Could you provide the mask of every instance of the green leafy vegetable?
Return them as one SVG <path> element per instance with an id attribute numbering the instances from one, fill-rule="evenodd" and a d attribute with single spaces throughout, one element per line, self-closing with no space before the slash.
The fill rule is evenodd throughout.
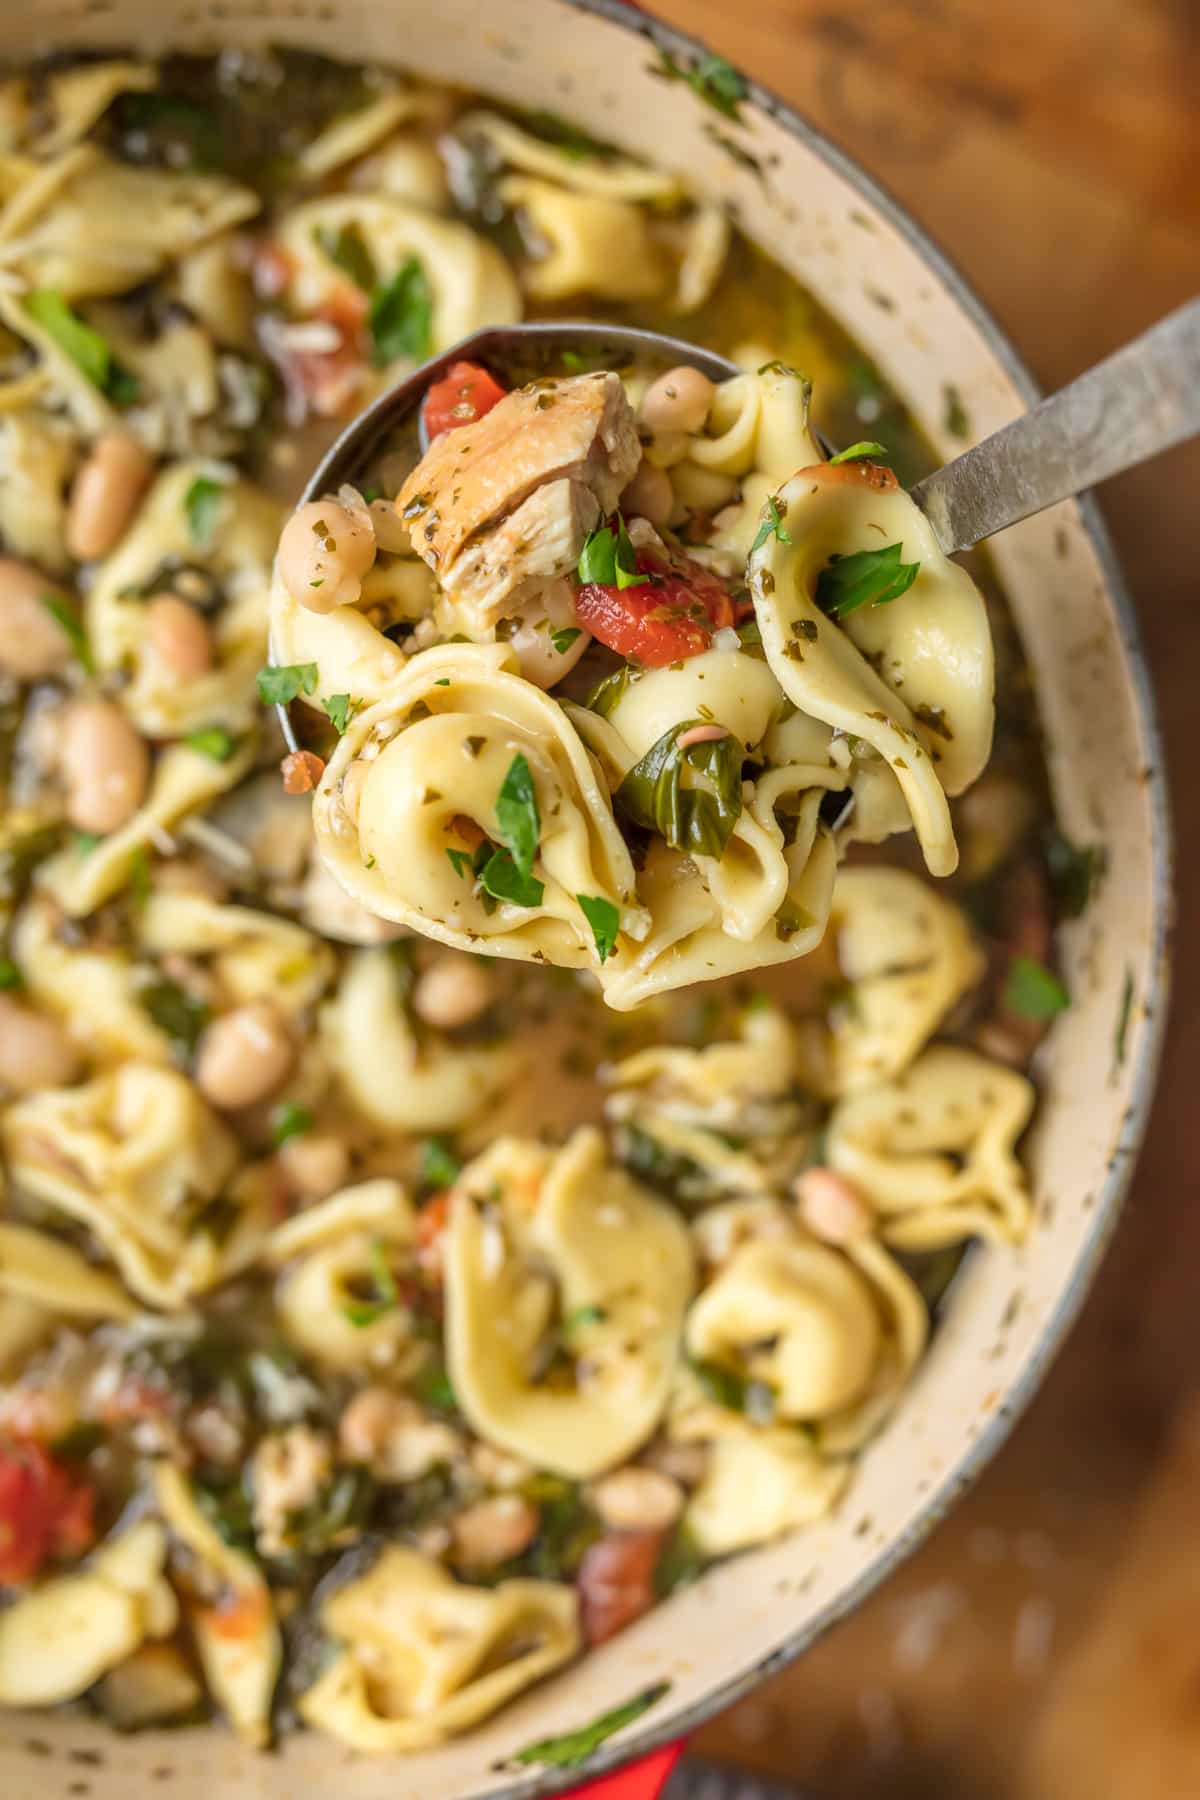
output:
<path id="1" fill-rule="evenodd" d="M 375 1500 L 375 1484 L 368 1470 L 359 1465 L 341 1468 L 315 1501 L 287 1516 L 284 1533 L 288 1545 L 303 1555 L 316 1556 L 355 1540 L 364 1530 Z"/>
<path id="2" fill-rule="evenodd" d="M 70 605 L 57 595 L 47 592 L 38 596 L 43 608 L 59 625 L 69 640 L 74 655 L 87 674 L 95 674 L 94 662 L 82 621 Z"/>
<path id="3" fill-rule="evenodd" d="M 690 67 L 683 67 L 670 52 L 662 51 L 659 65 L 651 71 L 667 79 L 685 81 L 702 100 L 724 116 L 737 122 L 741 121 L 740 104 L 748 95 L 748 85 L 744 76 L 726 60 L 714 54 L 701 55 Z"/>
<path id="4" fill-rule="evenodd" d="M 443 1139 L 434 1137 L 424 1141 L 421 1148 L 421 1161 L 420 1178 L 423 1186 L 436 1190 L 441 1190 L 452 1186 L 457 1179 L 462 1167 L 461 1161 Z"/>
<path id="5" fill-rule="evenodd" d="M 615 793 L 615 806 L 630 822 L 657 833 L 672 847 L 685 853 L 721 857 L 742 810 L 742 768 L 744 754 L 740 741 L 731 734 L 720 739 L 694 743 L 680 750 L 678 738 L 704 720 L 686 720 L 668 730 L 626 775 Z"/>
<path id="6" fill-rule="evenodd" d="M 1114 1062 L 1116 1070 L 1123 1067 L 1126 1055 L 1129 1025 L 1131 1020 L 1134 997 L 1134 977 L 1132 969 L 1127 969 L 1124 982 L 1114 1041 Z"/>
<path id="7" fill-rule="evenodd" d="M 616 530 L 607 525 L 600 526 L 589 535 L 580 554 L 577 573 L 581 585 L 592 584 L 616 587 L 621 590 L 649 582 L 649 575 L 638 572 L 635 552 L 623 519 L 617 514 Z"/>
<path id="8" fill-rule="evenodd" d="M 654 1588 L 659 1597 L 666 1597 L 694 1583 L 709 1565 L 711 1558 L 704 1553 L 684 1527 L 679 1526 L 659 1559 L 654 1572 Z"/>
<path id="9" fill-rule="evenodd" d="M 840 620 L 865 605 L 876 606 L 896 600 L 911 587 L 920 569 L 920 563 L 905 564 L 901 561 L 902 544 L 898 542 L 878 550 L 866 550 L 841 557 L 833 556 L 818 578 L 816 593 L 817 604 L 830 616 Z"/>
<path id="10" fill-rule="evenodd" d="M 1058 911 L 1064 918 L 1077 918 L 1084 913 L 1106 869 L 1107 853 L 1102 845 L 1074 846 L 1055 824 L 1045 833 L 1044 844 L 1048 872 Z"/>
<path id="11" fill-rule="evenodd" d="M 474 863 L 471 853 L 447 846 L 446 855 L 455 871 L 460 877 L 465 878 L 474 871 Z"/>
<path id="12" fill-rule="evenodd" d="M 322 708 L 340 736 L 344 734 L 360 703 L 344 692 L 328 696 L 321 703 Z"/>
<path id="13" fill-rule="evenodd" d="M 311 1130 L 313 1122 L 312 1115 L 308 1108 L 296 1101 L 285 1101 L 276 1109 L 271 1122 L 272 1137 L 276 1146 L 281 1146 L 290 1139 Z"/>
<path id="14" fill-rule="evenodd" d="M 608 719 L 630 685 L 636 678 L 636 672 L 632 670 L 629 664 L 623 664 L 599 682 L 588 696 L 586 704 L 588 709 Z"/>
<path id="15" fill-rule="evenodd" d="M 237 747 L 237 741 L 228 730 L 220 726 L 210 726 L 187 734 L 184 741 L 188 747 L 218 762 L 227 762 Z"/>
<path id="16" fill-rule="evenodd" d="M 598 158 L 611 156 L 610 149 L 568 121 L 551 111 L 532 111 L 522 115 L 523 122 L 531 132 L 543 141 L 553 145 L 573 159 Z"/>
<path id="17" fill-rule="evenodd" d="M 315 691 L 318 679 L 318 666 L 314 663 L 269 666 L 260 670 L 257 675 L 257 685 L 260 698 L 267 704 L 287 704 L 295 699 L 302 693 L 310 695 Z"/>
<path id="18" fill-rule="evenodd" d="M 540 1765 L 559 1768 L 574 1768 L 583 1763 L 609 1738 L 641 1717 L 669 1693 L 671 1682 L 662 1682 L 646 1689 L 631 1699 L 572 1732 L 538 1741 L 517 1752 L 511 1760 L 518 1765 Z"/>
<path id="19" fill-rule="evenodd" d="M 886 457 L 888 453 L 884 445 L 875 441 L 863 440 L 852 444 L 829 459 L 830 466 L 846 463 L 865 458 Z"/>
<path id="20" fill-rule="evenodd" d="M 342 1308 L 344 1315 L 351 1324 L 358 1328 L 367 1327 L 399 1304 L 399 1294 L 387 1256 L 386 1247 L 381 1239 L 375 1238 L 371 1245 L 371 1294 L 365 1298 L 345 1302 Z"/>
<path id="21" fill-rule="evenodd" d="M 1039 1020 L 1049 1019 L 1070 1007 L 1069 993 L 1057 976 L 1034 958 L 1024 955 L 1013 957 L 1004 990 L 1004 1004 L 1009 1011 L 1023 1017 Z"/>
<path id="22" fill-rule="evenodd" d="M 789 545 L 794 541 L 783 525 L 783 512 L 775 496 L 769 496 L 766 503 L 766 514 L 751 546 L 751 554 L 760 549 L 772 535 L 780 542 Z"/>
<path id="23" fill-rule="evenodd" d="M 313 236 L 318 248 L 364 292 L 370 295 L 377 286 L 378 276 L 374 261 L 359 226 L 352 221 L 337 228 L 319 225 L 314 229 Z"/>
<path id="24" fill-rule="evenodd" d="M 581 629 L 577 627 L 567 627 L 551 631 L 551 641 L 557 653 L 564 656 L 566 653 L 581 635 Z"/>
<path id="25" fill-rule="evenodd" d="M 421 1404 L 435 1411 L 452 1414 L 458 1410 L 456 1396 L 447 1371 L 439 1358 L 435 1357 L 408 1383 L 409 1390 Z"/>
<path id="26" fill-rule="evenodd" d="M 561 1328 L 563 1333 L 568 1335 L 574 1332 L 606 1321 L 608 1314 L 605 1308 L 598 1305 L 581 1305 L 563 1317 Z"/>
<path id="27" fill-rule="evenodd" d="M 527 758 L 519 751 L 513 758 L 500 787 L 496 804 L 497 820 L 502 841 L 509 851 L 518 873 L 525 879 L 530 875 L 540 839 L 540 819 L 532 774 Z"/>
<path id="28" fill-rule="evenodd" d="M 184 498 L 184 509 L 192 542 L 200 549 L 210 549 L 214 539 L 217 521 L 225 498 L 225 484 L 206 476 L 198 476 L 189 486 Z"/>
<path id="29" fill-rule="evenodd" d="M 596 948 L 601 964 L 605 962 L 614 949 L 620 927 L 620 912 L 616 905 L 602 896 L 580 895 L 575 896 L 591 928 Z"/>
<path id="30" fill-rule="evenodd" d="M 74 846 L 78 855 L 82 857 L 90 856 L 103 840 L 102 834 L 80 830 L 74 834 Z"/>
<path id="31" fill-rule="evenodd" d="M 695 1358 L 689 1365 L 708 1398 L 726 1409 L 740 1413 L 760 1423 L 768 1422 L 775 1416 L 775 1394 L 764 1382 L 747 1379 L 737 1371 L 722 1363 Z"/>
<path id="32" fill-rule="evenodd" d="M 485 892 L 496 900 L 507 901 L 528 908 L 540 906 L 544 892 L 544 884 L 531 875 L 522 873 L 517 867 L 509 851 L 505 849 L 494 852 L 479 870 L 479 878 Z"/>
<path id="33" fill-rule="evenodd" d="M 39 289 L 27 296 L 25 303 L 27 312 L 98 390 L 119 406 L 129 405 L 137 396 L 137 381 L 119 366 L 106 339 L 75 312 L 61 293 L 53 289 Z"/>
<path id="34" fill-rule="evenodd" d="M 8 957 L 0 957 L 0 991 L 20 988 L 23 984 L 23 978 L 17 963 Z"/>
<path id="35" fill-rule="evenodd" d="M 565 368 L 572 373 L 582 372 L 586 366 L 586 359 L 578 352 L 571 349 L 564 349 L 560 354 L 560 358 Z"/>
<path id="36" fill-rule="evenodd" d="M 162 979 L 141 989 L 138 994 L 139 1002 L 152 1020 L 167 1037 L 177 1061 L 189 1062 L 194 1054 L 200 1036 L 210 1016 L 210 1009 L 171 980 Z"/>
<path id="37" fill-rule="evenodd" d="M 367 322 L 373 345 L 375 364 L 380 367 L 400 357 L 422 362 L 432 350 L 432 293 L 422 265 L 418 258 L 410 257 L 391 280 L 377 287 L 371 299 Z"/>

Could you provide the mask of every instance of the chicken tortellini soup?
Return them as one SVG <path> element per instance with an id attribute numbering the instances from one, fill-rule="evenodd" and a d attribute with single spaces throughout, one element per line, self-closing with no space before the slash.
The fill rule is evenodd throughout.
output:
<path id="1" fill-rule="evenodd" d="M 946 562 L 906 492 L 929 458 L 885 381 L 800 288 L 685 183 L 592 141 L 567 123 L 378 71 L 270 54 L 149 63 L 134 55 L 11 73 L 0 90 L 0 1704 L 95 1709 L 121 1732 L 214 1719 L 253 1748 L 303 1728 L 382 1755 L 434 1747 L 624 1629 L 710 1563 L 805 1527 L 835 1508 L 926 1352 L 964 1252 L 1008 1256 L 1030 1219 L 1020 1143 L 1035 1104 L 1028 1062 L 1066 993 L 1053 965 L 1055 921 L 1083 907 L 1099 856 L 1066 843 L 1051 822 L 1027 675 L 985 563 Z M 385 385 L 480 326 L 571 313 L 661 328 L 722 351 L 744 372 L 727 381 L 576 356 L 539 369 L 452 368 L 357 484 L 292 513 L 308 471 L 343 423 Z M 285 758 L 273 704 L 284 701 L 302 740 Z"/>

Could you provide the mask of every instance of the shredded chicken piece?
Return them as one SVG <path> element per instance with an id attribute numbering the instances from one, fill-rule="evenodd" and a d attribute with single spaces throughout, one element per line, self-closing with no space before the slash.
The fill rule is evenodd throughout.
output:
<path id="1" fill-rule="evenodd" d="M 633 411 L 617 374 L 602 372 L 556 380 L 543 379 L 505 397 L 480 420 L 441 435 L 407 480 L 395 502 L 417 552 L 429 564 L 450 598 L 462 604 L 472 624 L 484 630 L 503 616 L 512 615 L 547 583 L 573 570 L 588 533 L 614 508 L 641 457 Z"/>

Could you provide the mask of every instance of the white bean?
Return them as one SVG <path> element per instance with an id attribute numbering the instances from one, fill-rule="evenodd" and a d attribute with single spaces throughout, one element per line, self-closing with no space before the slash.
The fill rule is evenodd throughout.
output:
<path id="1" fill-rule="evenodd" d="M 70 823 L 80 830 L 105 835 L 125 824 L 142 803 L 149 781 L 150 760 L 147 746 L 118 704 L 101 698 L 82 698 L 69 703 L 61 713 L 58 759 L 66 791 L 66 811 Z"/>
<path id="2" fill-rule="evenodd" d="M 371 512 L 364 506 L 350 507 L 339 500 L 327 499 L 307 503 L 298 509 L 284 526 L 279 549 L 279 571 L 284 584 L 295 603 L 320 614 L 328 613 L 341 606 L 355 604 L 361 593 L 361 582 L 374 563 L 377 546 Z"/>
<path id="3" fill-rule="evenodd" d="M 146 641 L 150 651 L 172 676 L 181 681 L 191 680 L 209 671 L 214 664 L 214 648 L 211 634 L 205 620 L 195 608 L 175 594 L 160 594 L 148 603 L 145 614 Z"/>
<path id="4" fill-rule="evenodd" d="M 446 1422 L 428 1418 L 412 1399 L 381 1387 L 367 1387 L 352 1398 L 339 1420 L 339 1452 L 344 1460 L 368 1465 L 380 1482 L 401 1484 L 418 1479 L 438 1464 L 451 1463 L 463 1449 L 461 1436 Z"/>
<path id="5" fill-rule="evenodd" d="M 125 431 L 116 430 L 103 433 L 80 467 L 72 485 L 66 527 L 66 543 L 71 556 L 78 561 L 91 561 L 106 555 L 118 541 L 135 512 L 153 472 L 153 463 L 141 445 Z"/>
<path id="6" fill-rule="evenodd" d="M 495 981 L 492 971 L 476 958 L 455 951 L 437 958 L 419 977 L 413 990 L 412 1005 L 418 1017 L 436 1030 L 450 1031 L 473 1023 L 495 1000 Z"/>
<path id="7" fill-rule="evenodd" d="M 73 602 L 31 564 L 0 555 L 0 672 L 25 682 L 57 675 L 72 659 L 72 647 L 67 635 L 45 602 L 54 601 L 70 609 Z"/>
<path id="8" fill-rule="evenodd" d="M 36 1089 L 58 1087 L 69 1083 L 79 1071 L 80 1057 L 65 1028 L 58 1020 L 40 1012 L 11 994 L 0 993 L 0 1089 L 24 1094 Z"/>
<path id="9" fill-rule="evenodd" d="M 679 1484 L 669 1475 L 654 1469 L 630 1466 L 615 1471 L 597 1481 L 590 1490 L 591 1504 L 605 1525 L 616 1531 L 652 1531 L 669 1529 L 681 1515 L 684 1503 L 684 1494 Z"/>
<path id="10" fill-rule="evenodd" d="M 197 1051 L 195 1079 L 202 1093 L 213 1105 L 225 1109 L 241 1109 L 258 1103 L 276 1089 L 288 1074 L 294 1062 L 295 1046 L 281 1018 L 270 1004 L 263 1002 L 239 1007 L 216 1018 L 204 1031 Z"/>
<path id="11" fill-rule="evenodd" d="M 812 1167 L 796 1177 L 794 1190 L 803 1222 L 814 1235 L 831 1244 L 846 1245 L 870 1233 L 874 1221 L 870 1206 L 843 1177 L 824 1167 Z"/>
<path id="12" fill-rule="evenodd" d="M 696 368 L 681 364 L 657 378 L 647 389 L 641 405 L 641 418 L 651 431 L 695 433 L 702 429 L 710 411 L 715 391 L 714 383 Z"/>
<path id="13" fill-rule="evenodd" d="M 451 1522 L 454 1562 L 462 1570 L 486 1570 L 508 1561 L 526 1549 L 538 1532 L 540 1520 L 539 1510 L 532 1502 L 517 1494 L 503 1494 L 484 1499 L 460 1512 Z"/>
<path id="14" fill-rule="evenodd" d="M 674 490 L 671 478 L 664 468 L 658 468 L 644 458 L 622 495 L 620 505 L 624 515 L 644 518 L 657 528 L 666 525 L 674 508 Z"/>
<path id="15" fill-rule="evenodd" d="M 345 1184 L 349 1172 L 350 1158 L 345 1145 L 335 1136 L 312 1132 L 306 1132 L 290 1137 L 279 1149 L 279 1160 L 289 1185 L 305 1200 L 319 1200 L 327 1197 Z"/>

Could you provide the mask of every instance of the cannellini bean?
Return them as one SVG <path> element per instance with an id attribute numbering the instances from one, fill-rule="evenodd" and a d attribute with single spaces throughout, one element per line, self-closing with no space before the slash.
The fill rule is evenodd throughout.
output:
<path id="1" fill-rule="evenodd" d="M 214 663 L 214 645 L 208 625 L 196 609 L 177 595 L 164 593 L 153 598 L 146 607 L 145 628 L 147 645 L 155 658 L 173 676 L 182 681 L 192 679 L 209 671 Z"/>
<path id="2" fill-rule="evenodd" d="M 668 1475 L 655 1469 L 630 1466 L 613 1472 L 596 1482 L 590 1490 L 591 1504 L 605 1525 L 616 1531 L 661 1531 L 670 1528 L 679 1518 L 683 1510 L 684 1496 L 680 1485 Z"/>
<path id="3" fill-rule="evenodd" d="M 197 1052 L 195 1078 L 200 1090 L 213 1105 L 226 1109 L 239 1109 L 258 1103 L 276 1089 L 291 1070 L 295 1054 L 295 1045 L 278 1013 L 269 1003 L 261 1002 L 240 1007 L 218 1017 L 204 1030 Z"/>
<path id="4" fill-rule="evenodd" d="M 69 608 L 73 605 L 69 597 L 32 565 L 13 558 L 0 556 L 0 672 L 26 682 L 58 674 L 71 660 L 73 648 L 66 634 L 45 603 L 49 599 Z"/>
<path id="5" fill-rule="evenodd" d="M 371 501 L 369 509 L 378 548 L 388 553 L 411 556 L 411 542 L 408 527 L 397 511 L 393 501 L 382 497 Z"/>
<path id="6" fill-rule="evenodd" d="M 480 1481 L 491 1489 L 510 1490 L 522 1487 L 535 1473 L 534 1467 L 523 1459 L 480 1440 L 473 1444 L 470 1453 L 471 1469 Z"/>
<path id="7" fill-rule="evenodd" d="M 313 1503 L 332 1472 L 332 1447 L 328 1437 L 305 1424 L 296 1424 L 281 1432 L 268 1434 L 259 1444 L 254 1457 L 252 1471 L 254 1527 L 258 1546 L 268 1556 L 286 1552 L 289 1521 L 295 1514 Z"/>
<path id="8" fill-rule="evenodd" d="M 59 719 L 58 761 L 66 791 L 66 811 L 70 823 L 80 830 L 105 835 L 119 828 L 135 813 L 143 801 L 149 781 L 150 762 L 148 747 L 124 712 L 115 702 L 99 698 L 79 698 L 64 707 Z"/>
<path id="9" fill-rule="evenodd" d="M 641 419 L 653 431 L 696 433 L 702 429 L 711 407 L 715 391 L 713 382 L 696 368 L 681 364 L 657 378 L 647 389 L 641 405 Z"/>
<path id="10" fill-rule="evenodd" d="M 330 1134 L 305 1132 L 290 1138 L 279 1148 L 279 1160 L 289 1185 L 304 1200 L 320 1200 L 345 1185 L 350 1165 L 349 1152 L 341 1140 Z"/>
<path id="11" fill-rule="evenodd" d="M 450 1031 L 472 1023 L 493 1003 L 496 994 L 495 979 L 490 968 L 476 958 L 456 952 L 450 952 L 437 958 L 418 978 L 412 993 L 412 1006 L 419 1018 L 436 1030 Z"/>
<path id="12" fill-rule="evenodd" d="M 79 1071 L 80 1057 L 65 1028 L 58 1020 L 40 1012 L 11 994 L 0 992 L 0 1088 L 21 1094 L 45 1087 L 53 1088 L 69 1083 Z"/>
<path id="13" fill-rule="evenodd" d="M 645 518 L 656 527 L 666 526 L 674 507 L 674 490 L 671 478 L 665 469 L 660 468 L 643 458 L 634 476 L 622 494 L 620 503 L 623 514 Z"/>
<path id="14" fill-rule="evenodd" d="M 456 1566 L 464 1571 L 487 1570 L 520 1555 L 536 1536 L 540 1522 L 540 1510 L 531 1502 L 518 1494 L 503 1494 L 484 1499 L 465 1509 L 452 1520 L 452 1555 Z"/>
<path id="15" fill-rule="evenodd" d="M 73 559 L 86 562 L 105 556 L 114 547 L 132 518 L 153 473 L 153 462 L 141 445 L 125 431 L 116 430 L 104 432 L 80 467 L 72 485 L 66 525 L 66 545 Z"/>
<path id="16" fill-rule="evenodd" d="M 452 1427 L 442 1421 L 428 1419 L 414 1400 L 377 1385 L 362 1390 L 352 1398 L 341 1415 L 338 1430 L 339 1454 L 345 1461 L 367 1465 L 380 1482 L 402 1483 L 418 1479 L 438 1464 L 451 1462 L 462 1452 L 462 1439 Z"/>
<path id="17" fill-rule="evenodd" d="M 340 606 L 354 604 L 360 596 L 362 579 L 374 564 L 377 546 L 372 515 L 364 505 L 350 506 L 339 500 L 327 499 L 307 503 L 298 509 L 284 527 L 279 548 L 279 573 L 291 597 L 300 605 L 317 613 L 328 613 Z"/>
<path id="18" fill-rule="evenodd" d="M 874 1220 L 870 1206 L 843 1177 L 824 1167 L 813 1167 L 802 1172 L 795 1180 L 794 1190 L 803 1222 L 814 1235 L 831 1244 L 845 1245 L 864 1237 L 871 1231 Z"/>

